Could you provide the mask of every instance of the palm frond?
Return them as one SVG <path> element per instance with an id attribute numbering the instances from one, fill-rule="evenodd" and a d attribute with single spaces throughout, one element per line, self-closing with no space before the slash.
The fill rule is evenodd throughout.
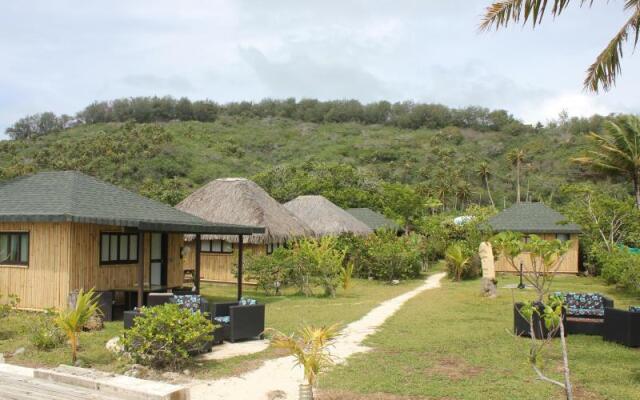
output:
<path id="1" fill-rule="evenodd" d="M 493 28 L 497 29 L 501 27 L 506 27 L 510 23 L 519 23 L 522 19 L 522 24 L 525 25 L 530 21 L 533 28 L 541 23 L 549 5 L 549 0 L 504 0 L 502 1 L 496 1 L 486 8 L 483 18 L 479 27 L 479 31 L 487 31 Z M 551 15 L 554 17 L 561 15 L 570 4 L 570 0 L 554 0 L 551 4 Z M 580 8 L 585 5 L 590 7 L 593 3 L 593 0 L 580 0 Z M 635 2 L 638 0 L 627 0 Z"/>
<path id="2" fill-rule="evenodd" d="M 597 92 L 601 89 L 608 92 L 615 84 L 616 79 L 621 71 L 621 60 L 623 56 L 623 46 L 629 37 L 629 33 L 633 32 L 633 47 L 636 48 L 640 35 L 640 2 L 637 0 L 628 0 L 625 5 L 625 9 L 633 10 L 633 14 L 599 55 L 587 71 L 587 75 L 584 81 L 584 89 L 593 92 Z"/>

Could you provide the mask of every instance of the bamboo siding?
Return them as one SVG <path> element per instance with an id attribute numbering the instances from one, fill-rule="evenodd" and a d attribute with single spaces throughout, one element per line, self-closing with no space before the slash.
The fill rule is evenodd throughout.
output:
<path id="1" fill-rule="evenodd" d="M 579 255 L 578 253 L 579 247 L 577 234 L 570 235 L 571 245 L 570 249 L 564 256 L 556 273 L 577 274 L 578 272 L 578 263 Z M 509 263 L 504 256 L 500 255 L 497 259 L 495 266 L 496 272 L 504 272 L 517 273 Z M 531 271 L 531 264 L 530 257 L 526 254 L 523 253 L 515 259 L 516 265 L 519 268 L 521 261 L 523 263 L 524 271 Z M 540 237 L 546 240 L 553 240 L 556 238 L 555 234 L 541 234 Z"/>
<path id="2" fill-rule="evenodd" d="M 18 231 L 29 232 L 29 266 L 11 266 L 0 265 L 0 291 L 1 295 L 14 294 L 20 297 L 19 307 L 36 309 L 52 307 L 59 307 L 66 304 L 69 291 L 69 283 L 71 248 L 70 237 L 71 223 L 0 223 L 0 232 L 14 232 Z"/>
<path id="3" fill-rule="evenodd" d="M 93 287 L 97 290 L 108 290 L 116 288 L 131 287 L 137 285 L 137 269 L 140 264 L 100 265 L 100 232 L 121 232 L 122 228 L 118 227 L 70 223 L 0 223 L 0 232 L 29 232 L 29 266 L 0 265 L 0 291 L 3 295 L 16 294 L 20 297 L 19 307 L 32 309 L 61 308 L 66 306 L 69 292 L 81 288 L 87 290 Z M 168 258 L 167 283 L 169 287 L 181 286 L 183 281 L 183 271 L 180 251 L 183 244 L 183 234 L 168 234 Z M 143 258 L 146 284 L 149 279 L 150 234 L 146 233 L 144 240 Z"/>
<path id="4" fill-rule="evenodd" d="M 238 255 L 238 244 L 233 243 L 233 253 L 201 253 L 201 281 L 237 283 L 237 279 L 233 272 L 237 269 Z M 195 242 L 191 241 L 184 245 L 187 250 L 185 251 L 186 255 L 183 259 L 183 265 L 184 269 L 195 270 Z M 266 245 L 262 244 L 249 244 L 245 243 L 243 248 L 244 252 L 245 264 L 248 256 L 259 254 L 266 254 Z M 249 280 L 245 277 L 244 282 L 251 283 L 255 283 Z"/>

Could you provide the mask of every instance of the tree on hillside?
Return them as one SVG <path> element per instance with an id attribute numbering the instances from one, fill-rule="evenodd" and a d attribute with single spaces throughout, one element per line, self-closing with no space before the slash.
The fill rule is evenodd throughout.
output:
<path id="1" fill-rule="evenodd" d="M 491 193 L 489 183 L 489 178 L 491 177 L 492 173 L 488 164 L 486 161 L 482 161 L 479 165 L 476 171 L 477 175 L 480 177 L 484 184 L 491 204 L 494 208 L 495 206 Z"/>
<path id="2" fill-rule="evenodd" d="M 507 154 L 507 159 L 515 169 L 516 181 L 516 202 L 519 203 L 521 202 L 521 192 L 520 179 L 522 163 L 524 162 L 525 158 L 525 153 L 523 149 L 515 149 Z"/>
<path id="3" fill-rule="evenodd" d="M 590 137 L 596 146 L 583 157 L 575 158 L 574 161 L 594 168 L 610 175 L 624 176 L 631 180 L 634 191 L 636 208 L 640 209 L 640 118 L 633 116 L 620 117 L 618 121 L 609 120 L 604 125 L 603 134 L 590 133 Z"/>
<path id="4" fill-rule="evenodd" d="M 623 56 L 623 46 L 629 39 L 630 33 L 634 50 L 637 45 L 640 34 L 640 0 L 624 0 L 624 10 L 631 14 L 628 19 L 601 52 L 593 63 L 588 69 L 584 84 L 586 90 L 597 92 L 601 89 L 608 91 L 615 83 L 616 78 L 621 72 L 621 60 Z M 570 0 L 495 0 L 486 10 L 479 29 L 485 31 L 494 28 L 507 27 L 509 23 L 518 23 L 522 21 L 523 26 L 530 22 L 533 28 L 542 22 L 545 13 L 548 9 L 554 18 L 561 15 L 567 8 L 571 2 Z M 592 7 L 594 0 L 576 0 L 572 3 L 577 3 L 581 7 Z"/>

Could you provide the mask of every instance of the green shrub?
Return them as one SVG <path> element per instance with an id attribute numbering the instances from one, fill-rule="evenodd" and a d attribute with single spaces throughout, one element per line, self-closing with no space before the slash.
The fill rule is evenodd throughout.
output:
<path id="1" fill-rule="evenodd" d="M 256 281 L 258 286 L 268 295 L 274 294 L 276 295 L 280 294 L 280 289 L 288 285 L 290 277 L 290 272 L 293 267 L 293 256 L 292 251 L 283 247 L 279 247 L 274 250 L 272 254 L 268 255 L 253 255 L 249 257 L 246 262 L 245 267 L 247 278 Z"/>
<path id="2" fill-rule="evenodd" d="M 615 284 L 628 290 L 635 292 L 640 292 L 640 255 L 633 254 L 624 249 L 616 248 L 611 252 L 602 251 L 597 253 L 596 257 L 601 267 L 601 276 L 610 284 Z"/>
<path id="3" fill-rule="evenodd" d="M 133 362 L 154 368 L 177 370 L 189 362 L 190 355 L 202 350 L 212 338 L 214 326 L 206 316 L 200 313 L 194 313 L 175 304 L 165 304 L 165 305 L 142 309 L 143 316 L 135 319 L 134 326 L 123 333 L 122 342 L 125 351 L 130 357 Z"/>
<path id="4" fill-rule="evenodd" d="M 409 235 L 398 237 L 393 232 L 386 231 L 370 236 L 366 241 L 366 255 L 358 271 L 359 276 L 388 281 L 398 279 L 410 279 L 418 277 L 422 271 L 421 253 L 415 237 Z"/>
<path id="5" fill-rule="evenodd" d="M 40 316 L 33 329 L 29 338 L 30 343 L 39 350 L 51 350 L 61 346 L 65 343 L 66 335 L 55 323 L 51 315 L 47 313 Z"/>

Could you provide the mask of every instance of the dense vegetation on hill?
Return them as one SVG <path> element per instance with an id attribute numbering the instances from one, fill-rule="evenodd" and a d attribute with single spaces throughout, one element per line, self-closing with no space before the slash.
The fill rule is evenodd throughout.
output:
<path id="1" fill-rule="evenodd" d="M 0 174 L 4 179 L 40 170 L 76 169 L 173 204 L 201 185 L 214 178 L 233 176 L 254 177 L 282 202 L 302 193 L 323 193 L 343 206 L 368 206 L 381 209 L 381 197 L 416 197 L 418 208 L 429 199 L 439 199 L 447 209 L 460 209 L 470 202 L 488 204 L 486 185 L 478 171 L 480 163 L 486 160 L 490 171 L 489 186 L 497 206 L 514 202 L 514 173 L 506 154 L 515 149 L 525 150 L 522 179 L 523 198 L 562 201 L 561 185 L 589 178 L 585 171 L 569 160 L 583 152 L 586 140 L 578 121 L 567 121 L 518 134 L 456 127 L 406 129 L 382 124 L 307 122 L 286 118 L 268 117 L 264 118 L 219 116 L 214 122 L 172 122 L 150 123 L 121 122 L 84 124 L 60 132 L 33 138 L 0 142 Z"/>

